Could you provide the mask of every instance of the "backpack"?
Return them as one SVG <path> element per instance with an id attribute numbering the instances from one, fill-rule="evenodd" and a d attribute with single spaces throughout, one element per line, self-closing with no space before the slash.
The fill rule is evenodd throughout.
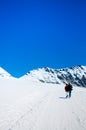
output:
<path id="1" fill-rule="evenodd" d="M 73 89 L 73 88 L 71 84 L 67 84 L 65 87 L 65 90 L 66 92 L 74 90 Z"/>

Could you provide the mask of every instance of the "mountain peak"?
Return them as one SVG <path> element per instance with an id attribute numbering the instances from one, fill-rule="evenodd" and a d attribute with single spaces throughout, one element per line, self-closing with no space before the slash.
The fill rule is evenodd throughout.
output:
<path id="1" fill-rule="evenodd" d="M 67 83 L 71 83 L 72 85 L 81 86 L 85 87 L 86 85 L 86 66 L 78 65 L 76 66 L 67 68 L 59 69 L 53 69 L 48 67 L 40 68 L 36 69 L 38 70 L 33 70 L 26 74 L 24 77 L 25 78 L 31 79 L 39 81 L 46 83 L 62 84 Z"/>
<path id="2" fill-rule="evenodd" d="M 0 78 L 4 77 L 2 78 L 8 78 L 12 77 L 10 74 L 1 67 L 0 68 Z"/>
<path id="3" fill-rule="evenodd" d="M 49 83 L 58 84 L 71 83 L 73 85 L 77 86 L 81 86 L 86 87 L 86 66 L 81 65 L 77 65 L 77 66 L 70 67 L 68 68 L 56 69 L 48 68 L 50 67 L 39 68 L 35 70 L 33 70 L 29 72 L 25 75 L 22 77 L 20 78 L 26 79 L 43 82 L 44 83 Z M 9 73 L 2 68 L 0 66 L 0 78 L 5 78 L 10 79 L 8 78 L 13 78 Z"/>

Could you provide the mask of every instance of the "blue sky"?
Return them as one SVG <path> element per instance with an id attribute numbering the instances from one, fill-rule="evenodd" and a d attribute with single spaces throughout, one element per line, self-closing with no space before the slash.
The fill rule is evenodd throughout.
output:
<path id="1" fill-rule="evenodd" d="M 79 65 L 86 65 L 86 59 L 85 61 L 86 53 L 86 2 L 82 0 L 69 0 L 44 0 L 40 1 L 36 0 L 28 1 L 30 0 L 0 0 L 0 66 L 7 70 L 10 73 L 14 76 L 19 77 L 31 70 L 34 69 L 47 66 L 53 68 L 62 68 Z"/>

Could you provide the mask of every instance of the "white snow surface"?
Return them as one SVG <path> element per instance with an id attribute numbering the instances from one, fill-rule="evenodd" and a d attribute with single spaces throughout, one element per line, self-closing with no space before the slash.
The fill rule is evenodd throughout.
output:
<path id="1" fill-rule="evenodd" d="M 45 68 L 41 68 L 34 70 L 30 71 L 30 73 L 28 73 L 22 77 L 21 78 L 34 80 L 38 81 L 42 81 L 50 83 L 50 82 L 53 83 L 57 82 L 62 83 L 57 77 L 56 73 L 55 72 L 53 76 L 53 74 L 46 71 L 45 72 Z M 48 69 L 50 69 L 49 67 Z"/>
<path id="2" fill-rule="evenodd" d="M 0 79 L 0 130 L 86 130 L 86 89 L 84 88 L 75 87 L 73 88 L 72 97 L 69 99 L 65 99 L 65 96 L 64 85 L 49 84 L 33 81 L 25 79 Z"/>
<path id="3" fill-rule="evenodd" d="M 46 67 L 45 68 L 41 68 L 34 70 L 33 70 L 29 72 L 20 78 L 22 78 L 31 80 L 40 81 L 46 83 L 61 84 L 67 83 L 71 83 L 72 85 L 83 86 L 81 87 L 86 87 L 86 66 L 79 65 L 77 66 L 68 68 L 58 69 L 54 69 Z"/>
<path id="4" fill-rule="evenodd" d="M 4 79 L 15 78 L 13 77 L 6 71 L 2 68 L 0 66 L 0 78 L 6 78 Z"/>

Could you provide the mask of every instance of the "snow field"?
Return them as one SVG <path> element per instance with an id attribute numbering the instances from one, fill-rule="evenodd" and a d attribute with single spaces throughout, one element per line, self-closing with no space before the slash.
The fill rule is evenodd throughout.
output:
<path id="1" fill-rule="evenodd" d="M 4 80 L 0 80 L 1 81 L 0 92 L 0 130 L 78 130 L 85 130 L 86 128 L 86 89 L 82 88 L 74 87 L 74 89 L 72 93 L 72 97 L 67 99 L 65 99 L 64 85 L 48 84 L 32 81 L 24 80 L 8 79 L 10 80 L 5 79 Z"/>

